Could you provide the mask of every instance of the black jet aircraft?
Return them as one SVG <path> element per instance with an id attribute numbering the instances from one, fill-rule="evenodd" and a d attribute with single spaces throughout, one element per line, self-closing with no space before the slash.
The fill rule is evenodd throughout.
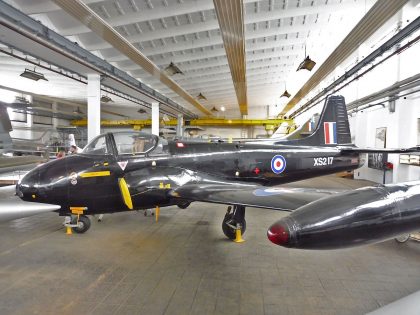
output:
<path id="1" fill-rule="evenodd" d="M 344 97 L 331 95 L 327 100 L 314 133 L 304 138 L 288 140 L 275 140 L 241 143 L 204 143 L 183 141 L 168 141 L 153 135 L 140 132 L 118 132 L 103 134 L 93 139 L 80 154 L 49 162 L 30 171 L 16 186 L 16 194 L 25 201 L 50 204 L 60 206 L 58 213 L 62 216 L 72 216 L 69 224 L 75 232 L 84 233 L 90 226 L 89 215 L 176 205 L 187 207 L 191 201 L 200 201 L 230 205 L 222 224 L 224 235 L 233 240 L 238 230 L 244 233 L 246 228 L 245 206 L 282 210 L 291 210 L 324 196 L 326 191 L 278 188 L 268 187 L 290 182 L 358 168 L 362 160 L 359 154 L 378 150 L 360 149 L 352 145 Z M 389 150 L 389 152 L 405 152 L 408 150 Z"/>

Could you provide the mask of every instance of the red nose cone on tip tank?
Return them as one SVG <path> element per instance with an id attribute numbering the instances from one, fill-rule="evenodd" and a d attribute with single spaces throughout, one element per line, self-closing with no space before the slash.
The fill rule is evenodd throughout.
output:
<path id="1" fill-rule="evenodd" d="M 268 239 L 273 243 L 277 245 L 284 246 L 288 244 L 289 240 L 289 234 L 288 229 L 284 227 L 281 223 L 277 222 L 276 222 L 268 229 L 267 234 Z"/>

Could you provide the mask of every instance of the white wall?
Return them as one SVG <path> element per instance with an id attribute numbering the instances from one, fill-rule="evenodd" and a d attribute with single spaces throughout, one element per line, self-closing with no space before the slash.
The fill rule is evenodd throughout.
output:
<path id="1" fill-rule="evenodd" d="M 386 148 L 398 148 L 411 147 L 419 144 L 417 125 L 417 121 L 420 117 L 420 92 L 397 100 L 395 113 L 389 113 L 389 99 L 378 100 L 372 103 L 382 103 L 387 107 L 376 106 L 358 113 L 349 119 L 353 142 L 360 147 L 375 147 L 375 140 L 376 128 L 387 127 L 387 135 Z M 411 47 L 392 57 L 336 94 L 343 95 L 348 103 L 386 88 L 399 81 L 420 73 L 420 66 L 417 60 L 420 55 L 420 44 L 418 42 Z M 342 75 L 355 64 L 394 35 L 398 22 L 404 27 L 420 15 L 420 7 L 415 7 L 416 1 L 409 1 L 402 11 L 397 14 L 366 42 L 361 45 L 356 53 L 350 57 L 331 75 L 317 88 L 325 86 L 337 79 L 337 75 Z M 386 182 L 399 182 L 420 179 L 420 167 L 407 165 L 399 165 L 399 154 L 391 154 L 388 160 L 394 164 L 394 170 L 387 173 Z M 382 183 L 383 177 L 383 171 L 367 168 L 367 160 L 363 167 L 355 171 L 355 178 L 360 178 Z M 323 104 L 320 104 L 296 118 L 295 122 L 300 125 L 316 112 L 321 112 Z M 402 46 L 409 40 L 419 35 L 419 31 L 403 42 Z M 393 52 L 396 48 L 384 54 L 386 56 Z M 311 95 L 315 95 L 319 91 L 312 91 Z M 404 91 L 402 94 L 410 91 Z"/>
<path id="2" fill-rule="evenodd" d="M 386 148 L 412 147 L 419 144 L 417 132 L 417 121 L 420 117 L 420 92 L 405 99 L 396 100 L 396 109 L 394 113 L 390 113 L 388 107 L 376 107 L 359 112 L 354 116 L 350 118 L 350 122 L 352 131 L 355 136 L 355 144 L 359 147 L 375 147 L 375 136 L 377 128 L 387 127 L 386 142 Z M 420 167 L 408 165 L 403 165 L 399 164 L 399 154 L 390 154 L 388 160 L 393 163 L 394 167 L 393 171 L 387 171 L 386 183 L 393 183 L 420 179 Z M 365 164 L 362 168 L 355 171 L 355 178 L 365 179 L 377 182 L 382 183 L 383 172 L 378 170 L 372 169 L 367 167 L 367 160 Z"/>

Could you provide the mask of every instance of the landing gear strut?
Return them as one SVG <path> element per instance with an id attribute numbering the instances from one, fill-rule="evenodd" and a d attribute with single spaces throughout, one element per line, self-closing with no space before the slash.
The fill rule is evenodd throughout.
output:
<path id="1" fill-rule="evenodd" d="M 236 231 L 240 228 L 242 236 L 244 234 L 246 229 L 245 210 L 245 206 L 239 206 L 235 205 L 235 206 L 229 206 L 226 213 L 222 223 L 222 228 L 224 235 L 233 241 L 236 237 Z"/>
<path id="2" fill-rule="evenodd" d="M 90 220 L 87 216 L 83 215 L 73 215 L 70 217 L 66 217 L 64 224 L 66 227 L 70 227 L 71 228 L 73 232 L 80 234 L 84 233 L 89 229 L 91 225 L 91 221 Z"/>

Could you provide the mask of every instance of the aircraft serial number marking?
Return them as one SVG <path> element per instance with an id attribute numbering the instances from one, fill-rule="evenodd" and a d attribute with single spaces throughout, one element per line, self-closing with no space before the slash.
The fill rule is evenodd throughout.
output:
<path id="1" fill-rule="evenodd" d="M 321 157 L 317 158 L 314 158 L 314 166 L 323 166 L 332 165 L 333 163 L 334 158 L 332 157 Z"/>

